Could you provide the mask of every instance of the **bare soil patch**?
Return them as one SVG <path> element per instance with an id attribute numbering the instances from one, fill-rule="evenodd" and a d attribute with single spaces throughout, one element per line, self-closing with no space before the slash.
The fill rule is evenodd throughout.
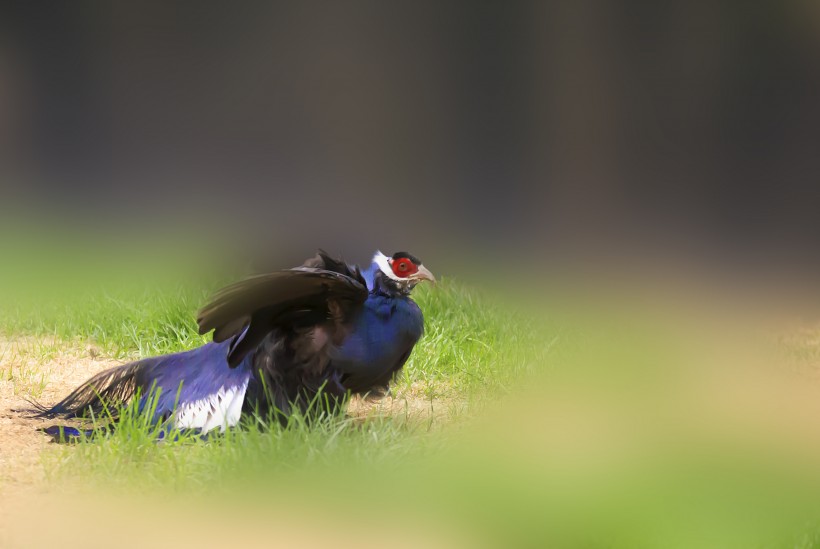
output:
<path id="1" fill-rule="evenodd" d="M 389 415 L 405 419 L 412 422 L 439 422 L 449 418 L 465 403 L 453 398 L 446 398 L 441 396 L 429 397 L 426 384 L 416 382 L 406 387 L 393 388 L 390 394 L 382 398 L 374 399 L 359 396 L 352 398 L 347 411 L 351 417 L 363 419 L 377 415 Z"/>
<path id="2" fill-rule="evenodd" d="M 37 428 L 47 425 L 43 420 L 28 417 L 18 411 L 31 409 L 30 399 L 45 403 L 55 402 L 89 377 L 105 369 L 122 363 L 116 360 L 100 357 L 95 349 L 58 341 L 25 337 L 12 338 L 0 338 L 0 494 L 6 495 L 10 491 L 35 485 L 43 479 L 44 471 L 41 460 L 42 452 L 49 447 L 50 441 L 46 436 L 38 432 Z"/>

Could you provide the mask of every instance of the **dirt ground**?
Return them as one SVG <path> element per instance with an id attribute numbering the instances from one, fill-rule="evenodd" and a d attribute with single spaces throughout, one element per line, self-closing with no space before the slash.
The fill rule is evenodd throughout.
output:
<path id="1" fill-rule="evenodd" d="M 19 411 L 33 408 L 28 400 L 33 399 L 46 404 L 56 402 L 72 389 L 94 374 L 121 362 L 99 357 L 96 349 L 30 338 L 1 338 L 0 343 L 0 495 L 27 487 L 34 487 L 43 480 L 44 472 L 41 459 L 43 451 L 48 449 L 51 444 L 49 438 L 38 432 L 37 428 L 48 424 L 42 420 L 28 417 Z"/>

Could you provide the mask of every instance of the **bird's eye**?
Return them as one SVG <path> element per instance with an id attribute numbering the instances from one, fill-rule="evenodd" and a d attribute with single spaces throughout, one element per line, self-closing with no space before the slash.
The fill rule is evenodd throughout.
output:
<path id="1" fill-rule="evenodd" d="M 405 258 L 398 258 L 391 262 L 392 272 L 397 276 L 401 278 L 405 278 L 411 275 L 418 270 L 416 267 L 409 259 Z"/>

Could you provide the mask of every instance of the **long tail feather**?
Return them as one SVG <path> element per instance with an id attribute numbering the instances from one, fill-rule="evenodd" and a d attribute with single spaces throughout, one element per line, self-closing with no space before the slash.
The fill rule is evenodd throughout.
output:
<path id="1" fill-rule="evenodd" d="M 84 429 L 71 426 L 58 425 L 48 427 L 39 429 L 38 430 L 52 437 L 54 443 L 75 443 L 84 440 L 90 440 L 102 435 L 109 433 L 113 429 L 113 425 L 109 426 Z"/>
<path id="2" fill-rule="evenodd" d="M 111 434 L 116 428 L 115 422 L 110 424 L 91 428 L 82 428 L 64 425 L 54 425 L 37 430 L 53 438 L 52 442 L 65 444 L 78 443 L 84 440 L 91 441 L 97 438 Z M 163 427 L 155 432 L 155 442 L 178 441 L 183 437 L 187 437 L 191 439 L 207 440 L 220 434 L 216 432 L 205 433 L 200 429 L 175 429 L 171 427 Z"/>
<path id="3" fill-rule="evenodd" d="M 146 368 L 154 363 L 154 359 L 146 359 L 110 369 L 102 372 L 93 377 L 76 389 L 61 401 L 50 408 L 33 403 L 37 409 L 35 416 L 43 418 L 62 418 L 83 417 L 89 414 L 99 417 L 104 414 L 115 415 L 121 405 L 125 404 L 133 398 L 138 390 L 146 390 L 141 386 L 146 376 L 142 375 Z"/>

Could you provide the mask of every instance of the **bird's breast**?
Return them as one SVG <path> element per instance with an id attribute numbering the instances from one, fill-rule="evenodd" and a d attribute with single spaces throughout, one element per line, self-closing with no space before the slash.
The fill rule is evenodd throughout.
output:
<path id="1" fill-rule="evenodd" d="M 332 358 L 333 363 L 344 372 L 365 375 L 382 376 L 385 372 L 397 369 L 423 333 L 423 317 L 417 305 L 409 299 L 370 295 L 359 314 L 353 319 L 351 331 L 341 346 L 336 349 Z"/>

